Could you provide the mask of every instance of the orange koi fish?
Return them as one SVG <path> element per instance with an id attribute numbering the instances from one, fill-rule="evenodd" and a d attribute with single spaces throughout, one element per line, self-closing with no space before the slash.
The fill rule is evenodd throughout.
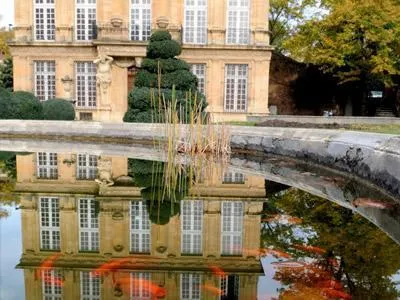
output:
<path id="1" fill-rule="evenodd" d="M 92 275 L 99 276 L 111 271 L 115 271 L 115 270 L 119 269 L 120 266 L 128 262 L 130 262 L 130 260 L 126 258 L 124 258 L 120 259 L 112 260 L 108 262 L 103 264 L 97 268 L 93 271 L 92 270 Z"/>
<path id="2" fill-rule="evenodd" d="M 316 253 L 321 255 L 326 253 L 326 250 L 323 249 L 318 247 L 307 245 L 306 245 L 295 244 L 291 246 L 296 249 L 305 251 L 310 252 Z"/>
<path id="3" fill-rule="evenodd" d="M 322 291 L 322 293 L 328 297 L 333 298 L 346 299 L 344 300 L 352 299 L 351 295 L 348 294 L 342 291 L 337 290 L 328 288 L 323 288 Z"/>
<path id="4" fill-rule="evenodd" d="M 220 267 L 213 265 L 211 265 L 207 267 L 212 271 L 212 273 L 220 277 L 223 277 L 227 275 Z"/>
<path id="5" fill-rule="evenodd" d="M 40 265 L 38 269 L 36 269 L 36 274 L 38 278 L 41 278 L 42 276 L 42 271 L 45 270 L 50 270 L 54 268 L 54 263 L 56 259 L 60 256 L 61 256 L 61 254 L 57 254 L 52 256 L 51 256 L 45 259 Z"/>
<path id="6" fill-rule="evenodd" d="M 292 268 L 296 269 L 301 268 L 305 268 L 307 266 L 306 264 L 302 262 L 292 261 L 286 261 L 282 262 L 272 262 L 271 265 L 275 266 L 273 267 L 284 268 Z"/>
<path id="7" fill-rule="evenodd" d="M 358 198 L 352 201 L 352 205 L 357 208 L 358 207 L 369 207 L 381 209 L 387 209 L 393 207 L 393 205 L 389 203 L 385 203 L 369 198 Z"/>
<path id="8" fill-rule="evenodd" d="M 131 283 L 135 286 L 140 286 L 143 291 L 149 293 L 153 297 L 159 298 L 163 298 L 166 296 L 167 292 L 165 288 L 160 286 L 156 284 L 151 281 L 144 279 L 139 279 L 126 277 L 126 278 L 119 279 L 117 282 L 121 287 L 122 289 L 128 293 L 130 291 Z"/>
<path id="9" fill-rule="evenodd" d="M 211 285 L 205 284 L 207 285 L 201 285 L 202 289 L 206 291 L 210 292 L 215 295 L 220 296 L 225 294 L 224 291 L 219 288 L 216 287 Z"/>
<path id="10" fill-rule="evenodd" d="M 324 280 L 317 283 L 317 287 L 331 289 L 338 290 L 342 290 L 344 289 L 343 285 L 340 281 L 332 279 L 328 280 Z"/>
<path id="11" fill-rule="evenodd" d="M 266 254 L 270 254 L 276 257 L 282 258 L 286 258 L 289 259 L 293 257 L 289 254 L 285 252 L 277 250 L 271 249 L 266 248 L 265 251 Z"/>

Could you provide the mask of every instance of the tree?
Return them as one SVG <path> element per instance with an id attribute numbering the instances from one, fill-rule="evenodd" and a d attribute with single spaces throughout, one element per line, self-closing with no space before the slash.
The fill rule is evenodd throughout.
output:
<path id="1" fill-rule="evenodd" d="M 0 52 L 7 58 L 11 56 L 10 50 L 8 45 L 8 41 L 12 39 L 14 37 L 14 33 L 12 30 L 10 31 L 5 28 L 0 28 Z"/>
<path id="2" fill-rule="evenodd" d="M 134 89 L 130 92 L 128 100 L 128 110 L 124 117 L 124 121 L 129 122 L 164 122 L 163 118 L 165 109 L 172 106 L 180 112 L 179 116 L 182 121 L 188 121 L 187 114 L 201 103 L 202 110 L 206 107 L 205 100 L 203 95 L 197 95 L 197 77 L 190 72 L 190 66 L 182 60 L 176 58 L 181 52 L 181 47 L 171 36 L 168 31 L 158 31 L 152 34 L 147 50 L 146 58 L 143 60 L 141 68 L 136 77 L 134 85 Z"/>
<path id="3" fill-rule="evenodd" d="M 400 8 L 398 0 L 365 0 L 361 1 L 353 0 L 332 0 L 325 3 L 329 10 L 329 14 L 321 20 L 312 19 L 299 26 L 296 32 L 284 45 L 292 57 L 305 62 L 318 65 L 324 72 L 329 73 L 338 78 L 340 85 L 350 85 L 359 91 L 361 97 L 365 100 L 368 90 L 394 86 L 393 77 L 400 74 Z"/>
<path id="4" fill-rule="evenodd" d="M 317 0 L 271 0 L 270 3 L 269 28 L 270 32 L 270 44 L 275 47 L 275 51 L 280 52 L 285 51 L 282 47 L 285 40 L 294 32 L 295 28 L 301 24 L 306 18 L 305 12 L 310 8 L 317 6 Z"/>
<path id="5" fill-rule="evenodd" d="M 321 279 L 331 278 L 341 284 L 356 299 L 398 299 L 399 293 L 396 289 L 392 276 L 398 272 L 400 268 L 399 246 L 378 228 L 358 214 L 348 209 L 339 206 L 329 201 L 295 189 L 292 189 L 282 195 L 271 198 L 266 209 L 267 216 L 276 213 L 289 215 L 302 219 L 301 224 L 275 224 L 271 222 L 266 222 L 266 226 L 262 233 L 262 239 L 264 246 L 273 245 L 288 252 L 294 257 L 303 261 L 312 258 L 318 261 L 319 270 L 317 278 L 314 267 L 313 272 L 293 271 L 287 273 L 283 272 L 277 272 L 276 279 L 289 286 L 287 290 L 281 292 L 288 294 L 305 286 L 311 288 L 321 287 Z M 324 254 L 310 252 L 294 247 L 294 244 L 304 244 L 323 249 Z"/>
<path id="6" fill-rule="evenodd" d="M 3 63 L 4 64 L 0 64 L 0 87 L 4 88 L 10 91 L 14 90 L 13 89 L 13 63 L 11 58 L 6 58 Z"/>

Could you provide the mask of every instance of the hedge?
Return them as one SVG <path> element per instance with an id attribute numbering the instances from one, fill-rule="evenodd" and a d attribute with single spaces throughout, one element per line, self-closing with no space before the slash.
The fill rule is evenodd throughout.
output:
<path id="1" fill-rule="evenodd" d="M 49 120 L 75 120 L 75 111 L 73 106 L 69 101 L 62 99 L 52 99 L 43 102 L 43 113 L 44 119 Z"/>

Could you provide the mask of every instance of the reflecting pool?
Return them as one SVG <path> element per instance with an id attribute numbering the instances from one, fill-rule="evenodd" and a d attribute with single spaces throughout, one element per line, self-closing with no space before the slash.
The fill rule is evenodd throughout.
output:
<path id="1" fill-rule="evenodd" d="M 281 157 L 261 157 L 233 156 L 229 163 L 214 164 L 206 161 L 180 164 L 146 160 L 130 155 L 113 155 L 81 148 L 80 152 L 63 151 L 27 152 L 22 153 L 0 152 L 0 277 L 0 299 L 308 299 L 399 299 L 400 292 L 400 201 L 368 183 L 340 173 Z"/>

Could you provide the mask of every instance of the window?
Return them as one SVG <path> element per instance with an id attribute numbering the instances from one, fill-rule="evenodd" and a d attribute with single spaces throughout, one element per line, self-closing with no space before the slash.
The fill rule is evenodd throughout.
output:
<path id="1" fill-rule="evenodd" d="M 94 275 L 90 272 L 80 272 L 80 288 L 81 300 L 100 300 L 100 284 L 101 284 L 100 280 L 100 276 L 96 276 Z"/>
<path id="2" fill-rule="evenodd" d="M 39 199 L 40 203 L 40 230 L 41 250 L 60 250 L 60 234 L 59 211 L 59 199 L 57 198 L 43 197 Z"/>
<path id="3" fill-rule="evenodd" d="M 151 288 L 150 283 L 151 285 L 151 274 L 149 273 L 132 273 L 130 274 L 131 278 L 131 284 L 130 288 L 131 292 L 130 299 L 141 300 L 152 299 Z"/>
<path id="4" fill-rule="evenodd" d="M 62 275 L 61 271 L 57 270 L 42 270 L 41 273 L 42 283 L 43 299 L 46 300 L 61 300 L 62 298 Z"/>
<path id="5" fill-rule="evenodd" d="M 203 201 L 196 201 L 186 200 L 182 201 L 181 208 L 181 252 L 184 254 L 202 254 L 202 229 L 203 207 Z"/>
<path id="6" fill-rule="evenodd" d="M 228 0 L 227 23 L 227 44 L 249 44 L 250 36 L 249 22 L 250 4 L 250 0 Z"/>
<path id="7" fill-rule="evenodd" d="M 77 102 L 76 103 L 77 107 L 92 108 L 96 108 L 96 96 L 97 92 L 96 87 L 96 65 L 92 62 L 76 62 L 76 98 Z"/>
<path id="8" fill-rule="evenodd" d="M 37 153 L 37 177 L 40 179 L 58 179 L 58 164 L 57 160 L 58 158 L 57 153 L 52 153 L 41 152 Z"/>
<path id="9" fill-rule="evenodd" d="M 201 275 L 199 274 L 195 274 L 183 273 L 185 274 L 181 274 L 181 284 L 180 288 L 181 294 L 181 300 L 194 300 L 201 299 L 201 291 L 200 287 L 201 283 Z"/>
<path id="10" fill-rule="evenodd" d="M 220 278 L 220 288 L 222 292 L 222 294 L 220 298 L 220 300 L 238 300 L 239 298 L 239 276 L 235 275 L 227 275 Z"/>
<path id="11" fill-rule="evenodd" d="M 140 41 L 144 41 L 149 40 L 151 33 L 151 17 L 152 19 L 151 10 L 151 4 L 152 6 L 151 0 L 131 0 L 130 23 L 130 34 L 131 40 Z"/>
<path id="12" fill-rule="evenodd" d="M 242 238 L 243 216 L 243 202 L 235 202 L 223 201 L 222 204 L 222 249 L 221 253 L 224 255 L 241 255 L 242 251 Z"/>
<path id="13" fill-rule="evenodd" d="M 205 89 L 206 81 L 206 64 L 192 64 L 191 67 L 192 73 L 197 77 L 198 81 L 198 89 L 204 96 L 206 93 L 206 87 Z"/>
<path id="14" fill-rule="evenodd" d="M 77 154 L 77 179 L 80 180 L 93 180 L 96 178 L 97 174 L 97 165 L 98 157 L 94 155 L 81 154 Z"/>
<path id="15" fill-rule="evenodd" d="M 225 172 L 223 178 L 223 183 L 226 184 L 244 184 L 245 182 L 245 177 L 243 173 L 229 172 Z"/>
<path id="16" fill-rule="evenodd" d="M 35 95 L 40 101 L 44 101 L 55 98 L 56 94 L 55 93 L 55 61 L 34 61 L 34 78 L 35 82 L 34 86 L 35 90 Z"/>
<path id="17" fill-rule="evenodd" d="M 207 29 L 208 25 L 207 16 L 207 0 L 185 0 L 184 19 L 184 43 L 195 44 L 207 44 Z"/>
<path id="18" fill-rule="evenodd" d="M 55 40 L 55 0 L 34 0 L 34 17 L 35 39 L 39 41 L 50 41 Z"/>
<path id="19" fill-rule="evenodd" d="M 79 41 L 85 41 L 92 40 L 94 36 L 96 23 L 96 0 L 76 0 L 76 15 L 75 19 L 76 23 L 76 39 Z"/>
<path id="20" fill-rule="evenodd" d="M 151 223 L 149 218 L 149 214 L 147 210 L 147 205 L 145 201 L 131 201 L 131 227 L 130 225 L 131 232 L 131 244 L 130 251 L 137 253 L 150 253 L 151 229 Z"/>
<path id="21" fill-rule="evenodd" d="M 99 229 L 98 210 L 96 206 L 97 202 L 93 199 L 79 199 L 79 229 L 80 243 L 79 247 L 80 251 L 91 251 L 95 252 L 99 251 Z"/>
<path id="22" fill-rule="evenodd" d="M 247 99 L 248 67 L 247 65 L 236 65 L 230 64 L 225 66 L 225 102 L 224 107 L 226 112 L 245 112 L 247 109 Z"/>

